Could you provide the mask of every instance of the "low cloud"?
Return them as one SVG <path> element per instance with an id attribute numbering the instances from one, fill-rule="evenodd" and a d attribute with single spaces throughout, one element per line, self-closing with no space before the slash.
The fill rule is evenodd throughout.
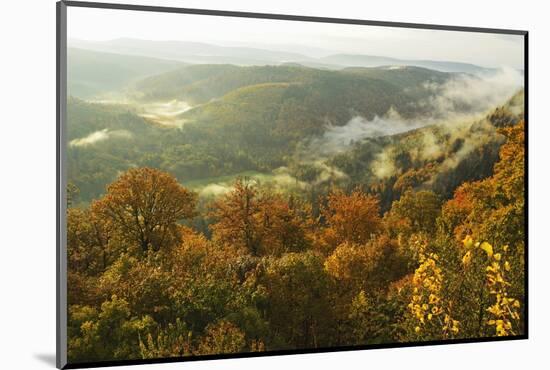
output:
<path id="1" fill-rule="evenodd" d="M 326 158 L 347 151 L 357 143 L 363 143 L 365 139 L 393 135 L 429 126 L 437 126 L 437 130 L 422 130 L 418 132 L 417 144 L 409 150 L 412 160 L 431 161 L 446 155 L 445 161 L 441 164 L 443 169 L 450 169 L 455 167 L 474 150 L 482 145 L 491 134 L 486 130 L 494 130 L 488 123 L 482 123 L 486 115 L 494 109 L 507 103 L 524 85 L 524 78 L 521 72 L 506 67 L 489 73 L 477 75 L 460 74 L 442 84 L 425 84 L 424 88 L 430 92 L 430 96 L 416 104 L 420 111 L 425 112 L 416 117 L 404 119 L 393 107 L 384 116 L 375 116 L 371 121 L 357 115 L 342 126 L 329 125 L 321 137 L 312 139 L 305 147 L 309 153 L 303 153 L 306 162 L 311 161 L 311 157 Z M 375 177 L 384 179 L 394 175 L 400 170 L 394 160 L 394 151 L 392 146 L 381 146 L 370 167 Z M 481 132 L 471 133 L 470 128 L 473 123 L 487 126 Z M 524 107 L 520 98 L 512 109 L 518 113 Z M 457 140 L 462 141 L 460 149 L 451 151 L 450 147 Z"/>
<path id="2" fill-rule="evenodd" d="M 412 119 L 404 119 L 394 108 L 390 108 L 384 116 L 375 116 L 371 121 L 359 116 L 354 117 L 342 126 L 328 125 L 322 137 L 311 139 L 307 148 L 315 154 L 323 156 L 329 156 L 347 151 L 355 143 L 360 142 L 367 138 L 393 135 L 430 125 L 440 124 L 451 126 L 468 121 L 479 120 L 491 110 L 506 103 L 524 85 L 524 77 L 519 71 L 509 68 L 503 68 L 495 71 L 477 75 L 460 74 L 442 84 L 426 83 L 423 87 L 430 92 L 430 96 L 416 104 L 421 111 L 426 112 Z M 428 147 L 425 155 L 435 155 L 435 152 L 430 154 Z M 426 137 L 427 143 L 434 138 Z"/>
<path id="3" fill-rule="evenodd" d="M 308 147 L 312 152 L 320 154 L 323 156 L 329 156 L 347 151 L 351 147 L 356 143 L 360 142 L 367 138 L 393 135 L 412 130 L 426 125 L 425 121 L 421 119 L 415 120 L 406 120 L 401 117 L 397 111 L 392 108 L 383 117 L 375 116 L 372 120 L 368 120 L 363 117 L 359 116 L 354 117 L 344 125 L 340 126 L 328 125 L 322 137 L 313 139 Z"/>
<path id="4" fill-rule="evenodd" d="M 440 120 L 448 120 L 453 118 L 483 114 L 492 109 L 503 104 L 524 85 L 524 78 L 523 74 L 516 70 L 511 68 L 502 68 L 495 71 L 474 75 L 462 74 L 455 77 L 440 85 L 434 84 L 425 84 L 425 87 L 432 92 L 432 96 L 426 101 L 422 103 L 430 109 L 432 118 Z"/>
<path id="5" fill-rule="evenodd" d="M 373 173 L 377 178 L 382 179 L 386 179 L 392 176 L 397 172 L 397 168 L 394 161 L 391 148 L 387 148 L 379 152 L 372 164 L 371 169 Z"/>
<path id="6" fill-rule="evenodd" d="M 258 185 L 271 187 L 278 190 L 283 190 L 291 188 L 295 188 L 304 189 L 307 185 L 307 184 L 297 179 L 291 175 L 287 167 L 281 167 L 273 170 L 272 174 L 264 174 L 260 173 L 249 176 L 247 181 L 253 184 Z M 205 197 L 216 197 L 231 192 L 234 188 L 235 177 L 233 179 L 221 182 L 210 183 L 199 190 L 199 195 Z"/>
<path id="7" fill-rule="evenodd" d="M 142 111 L 138 114 L 145 119 L 162 126 L 180 128 L 185 124 L 185 120 L 179 117 L 182 114 L 192 108 L 187 102 L 179 100 L 173 100 L 166 102 L 156 102 L 144 104 L 141 104 Z"/>
<path id="8" fill-rule="evenodd" d="M 450 136 L 449 143 L 453 143 L 460 139 L 461 144 L 459 149 L 447 156 L 440 166 L 441 171 L 445 171 L 450 170 L 455 168 L 466 158 L 473 152 L 484 145 L 492 139 L 494 140 L 496 131 L 495 129 L 487 120 L 474 123 L 476 126 L 476 130 L 472 131 L 471 129 L 472 125 L 464 125 L 461 127 L 450 132 Z"/>
<path id="9" fill-rule="evenodd" d="M 307 184 L 297 179 L 291 175 L 287 167 L 283 167 L 276 168 L 273 172 L 273 177 L 271 181 L 277 186 L 275 187 L 289 188 L 293 187 L 302 189 L 306 187 Z"/>
<path id="10" fill-rule="evenodd" d="M 314 167 L 316 167 L 319 171 L 319 173 L 314 181 L 314 185 L 319 185 L 325 183 L 329 181 L 333 181 L 347 178 L 348 177 L 345 173 L 338 169 L 330 166 L 323 162 L 318 161 L 313 163 Z"/>
<path id="11" fill-rule="evenodd" d="M 228 185 L 221 183 L 213 183 L 206 186 L 200 190 L 199 195 L 204 197 L 217 196 L 225 194 L 229 192 L 233 189 L 233 185 Z"/>
<path id="12" fill-rule="evenodd" d="M 70 146 L 77 147 L 82 147 L 91 146 L 96 144 L 100 142 L 115 138 L 128 139 L 132 139 L 132 133 L 126 130 L 115 130 L 103 129 L 94 132 L 84 137 L 72 140 L 69 143 Z"/>

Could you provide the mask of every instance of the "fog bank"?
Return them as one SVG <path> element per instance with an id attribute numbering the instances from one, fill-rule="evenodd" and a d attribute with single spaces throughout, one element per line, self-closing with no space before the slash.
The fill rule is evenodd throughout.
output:
<path id="1" fill-rule="evenodd" d="M 115 130 L 103 129 L 94 132 L 84 137 L 77 139 L 71 140 L 69 143 L 70 146 L 75 147 L 84 147 L 94 145 L 100 142 L 105 141 L 109 139 L 118 138 L 128 139 L 132 138 L 132 133 L 126 130 Z"/>

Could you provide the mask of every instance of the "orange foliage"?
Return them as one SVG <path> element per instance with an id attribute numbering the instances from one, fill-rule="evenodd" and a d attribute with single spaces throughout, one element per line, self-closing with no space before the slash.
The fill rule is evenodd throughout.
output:
<path id="1" fill-rule="evenodd" d="M 196 195 L 179 184 L 173 176 L 158 170 L 150 168 L 140 168 L 138 169 L 131 169 L 122 175 L 107 188 L 107 194 L 101 199 L 92 204 L 92 212 L 103 218 L 110 226 L 121 234 L 131 246 L 137 246 L 143 253 L 150 249 L 157 251 L 177 241 L 177 230 L 176 223 L 182 219 L 193 217 L 195 207 Z"/>
<path id="2" fill-rule="evenodd" d="M 374 235 L 381 231 L 382 221 L 380 216 L 379 201 L 376 197 L 365 194 L 360 189 L 356 189 L 351 194 L 347 195 L 341 190 L 333 190 L 327 197 L 328 202 L 326 206 L 322 208 L 321 212 L 329 227 L 326 231 L 324 237 L 326 242 L 334 248 L 338 245 L 344 242 L 359 244 L 364 244 Z"/>
<path id="3" fill-rule="evenodd" d="M 254 184 L 239 179 L 235 184 L 233 191 L 215 202 L 210 216 L 217 221 L 211 228 L 214 234 L 214 239 L 224 245 L 230 245 L 247 251 L 254 256 L 265 255 L 279 255 L 286 252 L 295 252 L 303 250 L 308 243 L 304 221 L 299 209 L 292 207 L 280 194 L 269 194 L 259 193 Z"/>

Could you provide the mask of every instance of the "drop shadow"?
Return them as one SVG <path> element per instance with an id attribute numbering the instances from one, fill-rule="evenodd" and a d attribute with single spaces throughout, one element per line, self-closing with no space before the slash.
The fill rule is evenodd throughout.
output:
<path id="1" fill-rule="evenodd" d="M 34 354 L 34 358 L 35 358 L 43 363 L 48 365 L 52 367 L 56 367 L 56 355 L 51 353 L 45 353 L 47 354 L 41 353 L 43 354 Z"/>

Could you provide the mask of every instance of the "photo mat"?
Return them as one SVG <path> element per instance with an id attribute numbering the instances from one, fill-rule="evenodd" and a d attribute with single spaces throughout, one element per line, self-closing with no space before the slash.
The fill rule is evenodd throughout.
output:
<path id="1" fill-rule="evenodd" d="M 58 367 L 70 368 L 484 341 L 527 339 L 527 32 L 279 15 L 91 3 L 60 2 L 58 10 Z"/>

